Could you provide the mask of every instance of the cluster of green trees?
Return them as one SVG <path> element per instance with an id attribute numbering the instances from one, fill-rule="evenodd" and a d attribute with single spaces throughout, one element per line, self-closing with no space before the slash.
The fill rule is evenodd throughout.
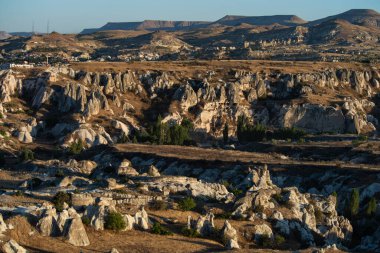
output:
<path id="1" fill-rule="evenodd" d="M 294 128 L 284 128 L 278 129 L 272 132 L 267 130 L 266 126 L 259 124 L 253 124 L 249 122 L 248 118 L 244 116 L 239 116 L 237 124 L 237 137 L 240 142 L 261 141 L 265 139 L 269 140 L 270 139 L 288 139 L 299 140 L 307 134 L 302 130 Z"/>
<path id="2" fill-rule="evenodd" d="M 177 124 L 172 126 L 166 123 L 162 123 L 162 118 L 159 114 L 155 123 L 148 128 L 147 132 L 143 132 L 137 133 L 136 139 L 140 142 L 149 142 L 161 145 L 191 145 L 194 143 L 190 137 L 190 133 L 194 127 L 192 122 L 188 119 L 183 119 L 181 124 Z"/>
<path id="3" fill-rule="evenodd" d="M 360 198 L 359 189 L 355 188 L 354 188 L 351 193 L 350 198 L 346 207 L 346 213 L 349 217 L 353 218 L 359 215 L 360 207 Z M 373 216 L 376 212 L 377 205 L 375 196 L 374 198 L 373 196 L 368 202 L 365 211 L 365 215 L 369 216 L 369 217 Z"/>

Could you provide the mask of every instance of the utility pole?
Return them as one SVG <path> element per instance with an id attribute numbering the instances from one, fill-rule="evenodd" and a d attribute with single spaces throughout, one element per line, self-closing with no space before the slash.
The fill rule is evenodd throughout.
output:
<path id="1" fill-rule="evenodd" d="M 34 27 L 35 29 L 34 25 L 34 21 L 33 19 L 32 26 L 32 34 L 33 36 L 35 32 L 34 29 L 35 31 Z"/>
<path id="2" fill-rule="evenodd" d="M 49 20 L 48 18 L 47 25 L 47 34 L 49 34 Z"/>

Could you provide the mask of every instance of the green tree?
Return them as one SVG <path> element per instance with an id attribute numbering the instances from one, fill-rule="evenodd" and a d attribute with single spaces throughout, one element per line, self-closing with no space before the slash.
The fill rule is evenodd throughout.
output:
<path id="1" fill-rule="evenodd" d="M 377 206 L 376 200 L 375 197 L 372 197 L 368 203 L 367 209 L 366 210 L 366 214 L 369 216 L 373 216 L 371 215 L 375 214 Z"/>
<path id="2" fill-rule="evenodd" d="M 359 190 L 356 188 L 355 187 L 352 191 L 350 198 L 349 205 L 349 215 L 352 217 L 356 216 L 358 214 L 359 210 L 360 198 L 359 194 Z"/>
<path id="3" fill-rule="evenodd" d="M 188 211 L 193 210 L 196 206 L 197 205 L 194 199 L 190 197 L 186 197 L 186 198 L 179 201 L 179 205 L 180 209 L 184 211 Z"/>
<path id="4" fill-rule="evenodd" d="M 116 212 L 110 212 L 107 216 L 105 220 L 105 228 L 108 229 L 118 231 L 123 230 L 126 226 L 125 222 L 122 215 L 120 213 Z"/>
<path id="5" fill-rule="evenodd" d="M 224 144 L 227 144 L 229 139 L 229 126 L 227 122 L 224 127 L 223 134 L 223 138 Z"/>

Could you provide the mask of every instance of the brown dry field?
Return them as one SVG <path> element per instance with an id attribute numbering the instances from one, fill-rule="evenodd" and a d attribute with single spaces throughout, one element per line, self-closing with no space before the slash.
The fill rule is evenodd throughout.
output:
<path id="1" fill-rule="evenodd" d="M 380 167 L 378 165 L 364 164 L 354 164 L 332 161 L 323 161 L 319 162 L 315 161 L 303 161 L 288 159 L 281 159 L 277 154 L 272 154 L 253 152 L 249 152 L 233 150 L 210 149 L 195 147 L 163 145 L 155 145 L 133 144 L 118 144 L 114 146 L 119 153 L 137 153 L 154 155 L 159 157 L 174 158 L 182 160 L 203 161 L 219 161 L 226 162 L 259 163 L 271 165 L 295 165 L 310 166 L 329 169 L 327 168 L 336 167 L 340 169 L 380 171 Z"/>
<path id="2" fill-rule="evenodd" d="M 172 71 L 191 72 L 211 70 L 217 71 L 218 70 L 234 69 L 245 70 L 253 72 L 257 72 L 262 71 L 266 72 L 273 71 L 283 71 L 289 73 L 296 73 L 325 70 L 328 68 L 345 68 L 355 70 L 361 70 L 371 68 L 380 68 L 380 64 L 348 63 L 316 62 L 308 62 L 298 61 L 294 62 L 288 61 L 273 61 L 251 60 L 214 60 L 208 61 L 196 60 L 194 61 L 160 61 L 138 62 L 132 62 L 128 63 L 124 62 L 101 62 L 79 63 L 72 63 L 71 67 L 76 70 L 82 70 L 92 72 L 121 71 L 125 71 L 126 69 L 137 70 L 149 70 Z"/>

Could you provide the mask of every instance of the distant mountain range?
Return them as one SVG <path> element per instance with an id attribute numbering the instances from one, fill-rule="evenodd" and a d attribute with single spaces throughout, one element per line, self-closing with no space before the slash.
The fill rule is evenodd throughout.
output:
<path id="1" fill-rule="evenodd" d="M 289 27 L 302 25 L 309 26 L 314 26 L 330 20 L 343 20 L 356 25 L 376 27 L 380 27 L 380 14 L 374 10 L 362 9 L 354 9 L 349 11 L 336 15 L 313 21 L 306 21 L 297 16 L 293 15 L 256 16 L 242 16 L 228 15 L 214 22 L 200 21 L 173 21 L 151 20 L 145 20 L 141 22 L 110 22 L 99 28 L 84 29 L 80 34 L 88 34 L 100 31 L 115 30 L 146 30 L 155 31 L 159 30 L 172 31 L 185 30 L 217 26 L 238 26 L 243 24 L 247 24 L 255 26 L 266 26 L 275 24 Z"/>

